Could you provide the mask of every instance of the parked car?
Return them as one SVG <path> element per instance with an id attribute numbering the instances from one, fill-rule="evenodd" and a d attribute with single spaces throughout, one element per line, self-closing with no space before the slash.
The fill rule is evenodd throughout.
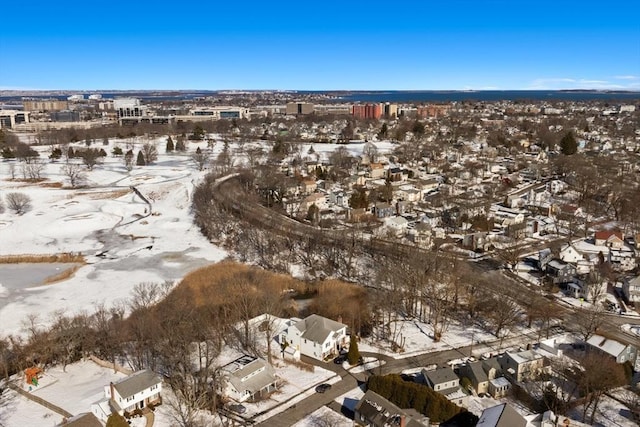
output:
<path id="1" fill-rule="evenodd" d="M 335 364 L 340 364 L 344 363 L 347 359 L 347 356 L 345 355 L 340 355 L 336 357 L 333 360 Z"/>
<path id="2" fill-rule="evenodd" d="M 238 404 L 230 404 L 229 406 L 228 404 L 228 409 L 233 412 L 235 412 L 239 414 L 243 414 L 246 412 L 246 408 L 244 405 Z"/>
<path id="3" fill-rule="evenodd" d="M 319 385 L 315 388 L 315 391 L 318 393 L 324 393 L 332 387 L 331 384 L 324 383 Z"/>

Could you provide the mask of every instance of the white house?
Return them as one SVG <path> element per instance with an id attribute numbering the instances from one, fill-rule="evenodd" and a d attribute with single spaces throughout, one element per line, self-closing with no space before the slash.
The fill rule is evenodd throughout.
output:
<path id="1" fill-rule="evenodd" d="M 115 383 L 105 386 L 105 398 L 91 405 L 92 413 L 104 423 L 112 412 L 116 412 L 126 417 L 130 416 L 133 411 L 150 406 L 158 406 L 162 401 L 161 395 L 162 385 L 162 379 L 150 370 L 141 370 Z"/>
<path id="2" fill-rule="evenodd" d="M 640 303 L 640 276 L 630 279 L 626 279 L 623 283 L 622 289 L 624 294 L 629 301 L 633 303 Z"/>
<path id="3" fill-rule="evenodd" d="M 347 326 L 339 322 L 314 314 L 313 314 L 302 320 L 296 319 L 291 319 L 287 328 L 281 335 L 280 342 L 284 349 L 283 351 L 288 352 L 296 358 L 304 355 L 319 360 L 325 360 L 330 356 L 336 354 L 343 348 L 347 346 L 349 340 L 346 332 Z"/>
<path id="4" fill-rule="evenodd" d="M 244 355 L 223 367 L 222 366 L 223 380 L 223 390 L 224 395 L 238 402 L 242 402 L 250 399 L 255 400 L 265 396 L 277 389 L 277 379 L 274 368 L 265 361 L 249 355 Z"/>

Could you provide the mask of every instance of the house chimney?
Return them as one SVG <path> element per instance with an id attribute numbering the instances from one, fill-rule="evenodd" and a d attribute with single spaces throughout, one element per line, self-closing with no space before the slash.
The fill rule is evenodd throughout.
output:
<path id="1" fill-rule="evenodd" d="M 406 415 L 401 415 L 400 418 L 400 427 L 406 427 Z"/>
<path id="2" fill-rule="evenodd" d="M 339 315 L 337 321 L 340 323 L 342 323 L 342 317 L 343 316 Z"/>
<path id="3" fill-rule="evenodd" d="M 114 383 L 112 382 L 111 381 L 109 386 L 110 390 L 110 394 L 109 398 L 112 399 L 114 399 Z"/>

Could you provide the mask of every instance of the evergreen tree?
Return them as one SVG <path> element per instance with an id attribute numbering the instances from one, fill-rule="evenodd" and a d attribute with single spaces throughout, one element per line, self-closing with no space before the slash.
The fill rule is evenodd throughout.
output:
<path id="1" fill-rule="evenodd" d="M 166 152 L 173 152 L 175 148 L 174 143 L 170 135 L 167 139 L 166 146 Z"/>
<path id="2" fill-rule="evenodd" d="M 117 146 L 115 146 L 112 151 L 112 155 L 114 156 L 118 156 L 123 155 L 123 151 L 121 147 Z"/>
<path id="3" fill-rule="evenodd" d="M 145 161 L 142 151 L 139 151 L 137 156 L 136 165 L 140 166 L 144 166 L 146 164 Z"/>
<path id="4" fill-rule="evenodd" d="M 565 155 L 572 155 L 576 153 L 578 147 L 576 139 L 572 131 L 570 131 L 564 135 L 560 142 L 561 152 Z"/>
<path id="5" fill-rule="evenodd" d="M 184 137 L 178 137 L 178 138 L 177 142 L 175 146 L 175 150 L 178 151 L 182 152 L 186 151 L 186 146 L 184 141 Z"/>
<path id="6" fill-rule="evenodd" d="M 360 358 L 360 355 L 358 347 L 357 338 L 354 336 L 352 336 L 350 342 L 349 348 L 347 356 L 347 359 L 350 365 L 355 365 L 359 362 Z"/>

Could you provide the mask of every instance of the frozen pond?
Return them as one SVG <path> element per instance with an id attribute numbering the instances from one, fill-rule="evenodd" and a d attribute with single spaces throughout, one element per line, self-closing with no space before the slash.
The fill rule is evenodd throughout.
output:
<path id="1" fill-rule="evenodd" d="M 75 263 L 20 263 L 16 264 L 0 264 L 0 298 L 4 292 L 8 292 L 40 285 L 48 278 L 56 275 L 76 265 Z"/>

